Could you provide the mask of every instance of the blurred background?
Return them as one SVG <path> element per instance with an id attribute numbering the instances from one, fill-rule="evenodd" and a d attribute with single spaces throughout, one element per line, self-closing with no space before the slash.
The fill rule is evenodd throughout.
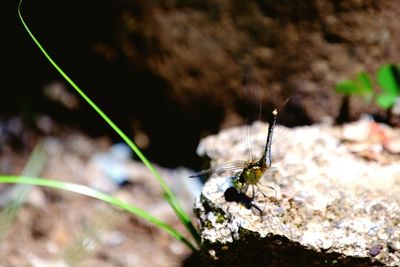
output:
<path id="1" fill-rule="evenodd" d="M 373 72 L 384 63 L 393 63 L 399 54 L 399 24 L 395 19 L 400 11 L 394 1 L 294 1 L 109 1 L 102 0 L 97 2 L 83 1 L 25 1 L 23 10 L 27 22 L 48 51 L 72 78 L 131 136 L 152 160 L 164 166 L 183 166 L 199 167 L 195 152 L 199 139 L 222 128 L 243 123 L 243 79 L 247 66 L 253 69 L 262 100 L 263 114 L 290 96 L 286 114 L 279 119 L 279 123 L 291 126 L 322 122 L 335 122 L 338 118 L 343 97 L 333 90 L 334 84 L 363 70 Z M 40 114 L 48 114 L 58 122 L 76 126 L 93 136 L 106 134 L 115 139 L 119 139 L 71 89 L 47 62 L 24 31 L 14 11 L 16 7 L 9 2 L 7 8 L 2 8 L 4 30 L 2 66 L 0 81 L 0 98 L 8 100 L 1 105 L 1 116 L 18 114 L 33 120 Z M 71 96 L 73 103 L 64 104 L 49 95 L 55 82 Z M 355 119 L 368 108 L 375 112 L 374 107 L 364 105 L 355 99 L 349 119 Z"/>
<path id="2" fill-rule="evenodd" d="M 167 168 L 186 167 L 199 170 L 203 162 L 196 154 L 196 148 L 201 138 L 225 128 L 245 123 L 249 110 L 258 109 L 258 102 L 244 101 L 244 78 L 249 67 L 253 73 L 251 85 L 257 87 L 258 97 L 262 104 L 261 116 L 264 121 L 271 108 L 280 106 L 290 96 L 278 123 L 291 126 L 325 123 L 331 124 L 358 119 L 363 112 L 385 119 L 385 111 L 356 97 L 348 99 L 334 90 L 336 84 L 362 71 L 374 74 L 382 64 L 397 63 L 400 53 L 400 24 L 398 20 L 400 8 L 396 0 L 374 1 L 370 0 L 302 1 L 298 0 L 218 1 L 177 0 L 157 1 L 108 0 L 92 1 L 41 1 L 24 1 L 22 10 L 25 21 L 47 51 L 63 69 L 138 145 L 152 162 Z M 78 131 L 101 149 L 121 140 L 72 89 L 51 66 L 28 36 L 18 18 L 16 1 L 4 1 L 0 9 L 3 38 L 0 45 L 2 53 L 0 77 L 0 121 L 2 154 L 18 151 L 12 164 L 4 162 L 0 170 L 4 173 L 20 170 L 39 136 L 51 135 L 64 138 L 63 145 L 82 139 L 67 134 Z M 54 171 L 53 176 L 59 175 L 60 171 Z"/>

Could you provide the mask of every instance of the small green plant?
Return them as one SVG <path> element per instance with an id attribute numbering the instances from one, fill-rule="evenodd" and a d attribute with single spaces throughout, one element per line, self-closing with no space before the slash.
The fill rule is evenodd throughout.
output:
<path id="1" fill-rule="evenodd" d="M 138 148 L 115 123 L 88 97 L 49 55 L 30 30 L 24 20 L 21 13 L 21 8 L 22 0 L 20 0 L 18 7 L 18 15 L 23 26 L 30 37 L 46 58 L 61 75 L 79 94 L 106 122 L 127 144 L 131 148 L 150 171 L 157 180 L 164 191 L 163 195 L 177 216 L 190 233 L 197 244 L 200 245 L 200 238 L 196 229 L 192 223 L 189 215 L 185 212 L 172 191 L 158 172 Z M 195 252 L 199 249 L 188 240 L 178 231 L 168 224 L 154 217 L 145 211 L 141 209 L 115 198 L 109 195 L 98 191 L 86 186 L 77 184 L 63 182 L 28 176 L 23 174 L 19 176 L 0 175 L 0 183 L 10 183 L 24 185 L 33 185 L 53 188 L 70 191 L 95 198 L 107 203 L 115 207 L 120 208 L 144 219 L 169 233 L 178 240 L 182 242 Z"/>
<path id="2" fill-rule="evenodd" d="M 399 66 L 391 64 L 387 64 L 380 67 L 376 75 L 376 81 L 381 91 L 379 93 L 375 93 L 373 84 L 370 77 L 366 72 L 359 72 L 354 80 L 345 80 L 340 82 L 336 84 L 335 88 L 336 92 L 341 93 L 348 96 L 353 95 L 361 96 L 369 103 L 373 100 L 375 100 L 375 103 L 380 107 L 385 110 L 393 106 L 396 100 L 400 95 L 400 87 L 397 79 L 400 78 L 400 71 Z"/>

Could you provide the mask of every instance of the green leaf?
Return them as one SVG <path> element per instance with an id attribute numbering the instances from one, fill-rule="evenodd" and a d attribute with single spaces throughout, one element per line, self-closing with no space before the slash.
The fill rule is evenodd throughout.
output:
<path id="1" fill-rule="evenodd" d="M 361 90 L 362 88 L 362 94 L 371 94 L 373 91 L 373 86 L 370 78 L 368 74 L 369 73 L 363 72 L 358 73 L 357 78 L 358 83 L 361 85 L 360 88 Z"/>
<path id="2" fill-rule="evenodd" d="M 377 97 L 376 102 L 381 108 L 386 109 L 390 108 L 394 103 L 396 101 L 397 95 L 395 94 L 382 94 Z"/>
<path id="3" fill-rule="evenodd" d="M 335 88 L 336 92 L 348 95 L 362 95 L 367 97 L 368 98 L 373 92 L 373 86 L 371 80 L 369 76 L 366 72 L 359 72 L 355 80 L 345 80 L 336 84 Z"/>
<path id="4" fill-rule="evenodd" d="M 345 80 L 341 82 L 340 82 L 335 85 L 335 88 L 336 92 L 348 95 L 356 94 L 356 93 L 358 90 L 358 85 L 353 81 L 349 80 Z"/>
<path id="5" fill-rule="evenodd" d="M 394 75 L 394 68 L 398 67 L 390 64 L 386 64 L 388 65 L 384 65 L 378 70 L 377 75 L 377 81 L 379 85 L 384 93 L 383 97 L 384 99 L 388 99 L 392 97 L 400 94 L 400 89 L 398 84 Z"/>

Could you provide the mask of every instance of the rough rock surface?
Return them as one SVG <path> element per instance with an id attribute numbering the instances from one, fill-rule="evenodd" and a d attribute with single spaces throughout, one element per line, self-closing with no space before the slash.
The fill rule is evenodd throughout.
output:
<path id="1" fill-rule="evenodd" d="M 390 155 L 383 151 L 378 152 L 388 159 L 385 163 L 365 158 L 351 152 L 347 144 L 340 141 L 344 130 L 321 125 L 290 129 L 278 126 L 275 136 L 273 154 L 273 166 L 275 170 L 264 175 L 261 188 L 266 197 L 257 190 L 253 201 L 249 203 L 244 200 L 227 202 L 224 196 L 233 173 L 221 173 L 212 175 L 205 185 L 202 194 L 195 204 L 195 212 L 199 219 L 202 239 L 204 243 L 203 254 L 212 264 L 220 266 L 394 266 L 400 266 L 400 167 L 398 155 Z M 247 143 L 252 144 L 253 154 L 260 155 L 265 141 L 267 126 L 257 122 L 251 129 L 253 138 L 245 143 L 246 132 L 244 128 L 234 128 L 204 139 L 198 149 L 198 154 L 210 156 L 213 165 L 245 158 Z M 352 133 L 365 136 L 363 127 L 359 127 L 360 131 Z M 270 190 L 265 186 L 272 186 L 276 191 Z M 393 132 L 399 136 L 399 130 Z"/>

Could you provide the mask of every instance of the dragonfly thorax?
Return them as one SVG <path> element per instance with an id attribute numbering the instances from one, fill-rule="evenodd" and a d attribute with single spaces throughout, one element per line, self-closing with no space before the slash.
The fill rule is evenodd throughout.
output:
<path id="1" fill-rule="evenodd" d="M 247 184 L 256 185 L 265 172 L 267 168 L 265 165 L 260 163 L 261 162 L 252 162 L 254 163 L 249 163 L 243 170 L 240 175 L 238 181 L 242 184 Z"/>

